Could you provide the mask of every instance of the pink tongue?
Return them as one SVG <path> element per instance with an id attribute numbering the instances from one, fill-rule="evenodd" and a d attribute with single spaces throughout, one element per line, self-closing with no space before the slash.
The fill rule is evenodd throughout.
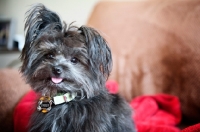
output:
<path id="1" fill-rule="evenodd" d="M 61 82 L 63 79 L 61 78 L 52 78 L 54 77 L 51 78 L 52 82 L 56 83 L 56 84 Z"/>

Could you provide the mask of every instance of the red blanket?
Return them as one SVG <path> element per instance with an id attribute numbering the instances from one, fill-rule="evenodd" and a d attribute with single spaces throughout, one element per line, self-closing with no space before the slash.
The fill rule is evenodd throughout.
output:
<path id="1" fill-rule="evenodd" d="M 180 130 L 178 128 L 174 127 L 179 124 L 181 119 L 180 104 L 178 99 L 174 96 L 172 96 L 164 94 L 157 94 L 159 95 L 149 96 L 141 96 L 134 99 L 130 102 L 131 107 L 135 110 L 133 117 L 133 119 L 134 119 L 139 132 L 180 132 Z"/>
<path id="2" fill-rule="evenodd" d="M 131 108 L 133 108 L 134 113 L 132 117 L 135 122 L 138 132 L 180 132 L 180 130 L 176 127 L 180 122 L 181 118 L 180 105 L 178 98 L 174 96 L 163 94 L 157 94 L 159 95 L 149 96 L 140 96 L 132 100 L 130 103 Z M 29 91 L 25 96 L 19 103 L 16 108 L 14 114 L 14 128 L 15 132 L 27 132 L 27 127 L 30 117 L 30 116 L 35 108 L 32 107 L 34 102 L 37 97 L 37 96 L 33 91 Z M 118 91 L 118 86 L 116 82 L 112 81 L 108 81 L 106 85 L 106 86 L 111 93 L 117 93 Z"/>
<path id="3" fill-rule="evenodd" d="M 200 132 L 200 123 L 197 124 L 192 126 L 190 126 L 182 130 L 181 132 Z"/>

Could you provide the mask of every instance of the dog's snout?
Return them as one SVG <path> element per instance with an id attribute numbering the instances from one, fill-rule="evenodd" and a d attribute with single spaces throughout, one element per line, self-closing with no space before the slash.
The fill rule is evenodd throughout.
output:
<path id="1" fill-rule="evenodd" d="M 54 74 L 59 75 L 62 73 L 62 67 L 58 66 L 55 66 L 55 68 L 54 66 L 52 70 Z"/>

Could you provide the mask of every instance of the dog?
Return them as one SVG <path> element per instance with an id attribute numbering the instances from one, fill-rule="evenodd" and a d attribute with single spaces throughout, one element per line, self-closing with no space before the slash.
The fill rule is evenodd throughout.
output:
<path id="1" fill-rule="evenodd" d="M 106 89 L 105 84 L 110 74 L 112 67 L 112 58 L 111 51 L 107 44 L 106 40 L 94 29 L 90 27 L 84 26 L 79 27 L 73 26 L 73 23 L 67 25 L 65 22 L 61 22 L 61 20 L 55 12 L 51 11 L 41 4 L 37 4 L 28 11 L 25 21 L 25 44 L 21 54 L 22 65 L 20 70 L 26 81 L 38 95 L 38 102 L 35 106 L 35 110 L 31 118 L 29 125 L 29 132 L 45 132 L 49 131 L 54 132 L 134 132 L 136 131 L 132 117 L 131 119 L 132 111 L 127 103 L 123 98 L 116 94 L 110 94 Z"/>

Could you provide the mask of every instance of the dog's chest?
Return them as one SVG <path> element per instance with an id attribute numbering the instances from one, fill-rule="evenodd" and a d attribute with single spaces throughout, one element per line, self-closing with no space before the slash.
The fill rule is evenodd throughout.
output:
<path id="1" fill-rule="evenodd" d="M 109 131 L 111 124 L 113 116 L 110 113 L 109 104 L 107 103 L 93 102 L 95 101 L 83 102 L 85 101 L 81 102 L 71 102 L 64 104 L 53 106 L 51 111 L 47 112 L 49 113 L 36 112 L 33 117 L 32 124 L 34 130 L 47 131 L 51 131 L 55 132 L 59 131 L 84 132 L 89 132 L 93 131 L 96 132 L 105 131 Z"/>

